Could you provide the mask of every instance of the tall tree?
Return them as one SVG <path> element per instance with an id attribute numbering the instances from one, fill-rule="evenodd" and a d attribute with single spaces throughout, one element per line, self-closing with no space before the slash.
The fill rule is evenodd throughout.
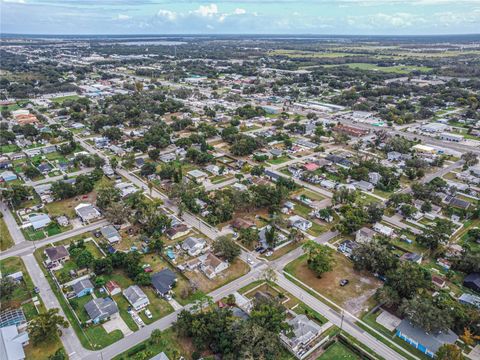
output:
<path id="1" fill-rule="evenodd" d="M 465 359 L 460 348 L 454 344 L 444 344 L 437 350 L 435 358 L 438 360 L 463 360 Z"/>
<path id="2" fill-rule="evenodd" d="M 28 330 L 30 338 L 35 345 L 42 342 L 48 342 L 54 339 L 58 336 L 60 332 L 60 328 L 69 328 L 69 323 L 59 314 L 59 309 L 53 308 L 41 313 L 31 320 L 28 326 Z"/>
<path id="3" fill-rule="evenodd" d="M 307 252 L 307 263 L 309 268 L 316 273 L 319 278 L 324 273 L 332 270 L 334 261 L 332 251 L 330 248 L 324 245 L 317 244 L 315 241 L 309 240 L 303 245 L 303 249 Z"/>

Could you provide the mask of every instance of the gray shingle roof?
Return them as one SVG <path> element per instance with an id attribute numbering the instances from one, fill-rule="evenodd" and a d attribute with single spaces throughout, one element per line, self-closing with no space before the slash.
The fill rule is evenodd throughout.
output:
<path id="1" fill-rule="evenodd" d="M 446 332 L 437 334 L 428 334 L 422 329 L 418 327 L 414 327 L 408 320 L 404 319 L 398 326 L 397 329 L 403 334 L 409 338 L 412 339 L 425 346 L 426 348 L 435 353 L 438 349 L 438 348 L 447 343 L 450 344 L 454 343 L 458 338 L 458 336 L 450 330 Z"/>
<path id="2" fill-rule="evenodd" d="M 73 291 L 77 294 L 78 294 L 85 289 L 89 289 L 87 288 L 93 289 L 94 287 L 90 280 L 88 279 L 84 279 L 82 280 L 81 280 L 72 285 Z"/>
<path id="3" fill-rule="evenodd" d="M 163 270 L 152 275 L 152 284 L 157 291 L 162 294 L 166 294 L 170 289 L 176 279 L 176 274 L 174 273 L 169 269 L 163 269 Z"/>
<path id="4" fill-rule="evenodd" d="M 118 308 L 116 303 L 110 298 L 95 298 L 85 304 L 84 307 L 87 312 L 89 316 L 92 320 L 97 318 L 101 320 L 106 318 L 118 312 Z"/>

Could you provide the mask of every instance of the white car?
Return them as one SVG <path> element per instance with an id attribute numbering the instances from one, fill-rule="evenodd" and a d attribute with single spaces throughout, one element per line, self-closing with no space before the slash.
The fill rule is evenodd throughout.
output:
<path id="1" fill-rule="evenodd" d="M 254 261 L 249 257 L 248 256 L 247 261 L 250 265 L 253 265 L 254 263 Z"/>
<path id="2" fill-rule="evenodd" d="M 145 314 L 148 319 L 152 319 L 153 317 L 153 316 L 150 310 L 146 309 L 145 310 L 144 312 Z"/>

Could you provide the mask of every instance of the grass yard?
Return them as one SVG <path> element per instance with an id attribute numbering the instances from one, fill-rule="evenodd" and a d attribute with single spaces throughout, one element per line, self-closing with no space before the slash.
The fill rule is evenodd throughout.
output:
<path id="1" fill-rule="evenodd" d="M 294 193 L 295 197 L 298 196 L 304 195 L 308 198 L 314 201 L 320 201 L 326 198 L 320 194 L 308 189 L 302 189 L 301 191 L 297 192 Z"/>
<path id="2" fill-rule="evenodd" d="M 85 329 L 86 334 L 92 343 L 95 349 L 101 349 L 110 345 L 118 341 L 123 338 L 123 333 L 119 330 L 115 330 L 108 334 L 101 324 L 95 326 L 91 326 Z"/>
<path id="3" fill-rule="evenodd" d="M 39 344 L 33 344 L 32 342 L 24 348 L 25 353 L 26 357 L 26 360 L 49 360 L 58 350 L 63 349 L 62 341 L 58 337 L 53 341 L 43 342 Z"/>
<path id="4" fill-rule="evenodd" d="M 142 289 L 149 299 L 150 303 L 151 304 L 147 307 L 152 314 L 152 319 L 148 319 L 145 315 L 143 310 L 139 315 L 146 324 L 149 324 L 167 315 L 173 311 L 173 309 L 169 303 L 165 300 L 157 296 L 153 289 L 150 287 L 142 287 Z"/>
<path id="5" fill-rule="evenodd" d="M 229 267 L 218 275 L 212 280 L 208 279 L 203 273 L 199 272 L 187 272 L 186 274 L 189 279 L 197 284 L 198 289 L 205 293 L 208 293 L 246 274 L 249 270 L 249 266 L 244 262 L 237 258 L 231 263 Z"/>
<path id="6" fill-rule="evenodd" d="M 357 355 L 353 352 L 345 345 L 338 341 L 333 344 L 327 348 L 327 350 L 316 360 L 361 360 L 362 358 Z"/>
<path id="7" fill-rule="evenodd" d="M 84 307 L 84 305 L 93 299 L 92 295 L 86 295 L 79 298 L 73 298 L 69 300 L 71 306 L 74 310 L 81 322 L 85 322 L 89 320 L 89 316 Z"/>
<path id="8" fill-rule="evenodd" d="M 129 329 L 133 331 L 137 331 L 139 329 L 138 326 L 132 317 L 128 312 L 128 308 L 130 305 L 129 303 L 124 296 L 121 293 L 114 296 L 113 295 L 113 299 L 117 304 L 119 311 L 121 317 L 127 325 Z"/>
<path id="9" fill-rule="evenodd" d="M 282 156 L 281 156 L 267 160 L 267 162 L 273 165 L 278 165 L 288 161 L 291 160 L 288 156 L 284 155 Z"/>
<path id="10" fill-rule="evenodd" d="M 350 68 L 355 69 L 382 72 L 389 73 L 402 74 L 406 74 L 410 73 L 414 71 L 418 71 L 424 73 L 428 72 L 432 70 L 432 68 L 424 66 L 419 66 L 401 65 L 382 67 L 384 66 L 377 66 L 376 64 L 366 63 L 350 63 L 345 65 Z"/>
<path id="11" fill-rule="evenodd" d="M 382 284 L 379 280 L 369 275 L 358 272 L 353 269 L 353 264 L 344 256 L 338 253 L 333 253 L 335 263 L 331 272 L 323 274 L 321 278 L 318 278 L 315 273 L 308 268 L 306 260 L 306 254 L 287 265 L 286 271 L 328 298 L 348 311 L 357 315 L 371 308 L 374 304 L 374 300 L 372 297 L 376 291 Z M 348 279 L 350 283 L 342 288 L 338 283 L 343 279 Z"/>
<path id="12" fill-rule="evenodd" d="M 42 230 L 38 230 L 36 231 L 32 229 L 34 228 L 25 228 L 27 229 L 22 229 L 22 231 L 26 239 L 27 240 L 31 241 L 35 241 L 40 240 L 45 238 L 45 232 Z"/>
<path id="13" fill-rule="evenodd" d="M 163 351 L 170 359 L 176 359 L 182 356 L 186 357 L 188 359 L 190 354 L 195 350 L 184 346 L 184 341 L 180 340 L 172 328 L 170 328 L 163 331 L 161 341 L 157 344 L 151 343 L 148 339 L 136 345 L 123 353 L 120 354 L 113 358 L 113 360 L 125 360 L 135 358 L 136 353 L 144 352 L 150 354 L 147 356 L 152 357 Z"/>
<path id="14" fill-rule="evenodd" d="M 10 233 L 3 218 L 1 219 L 0 220 L 0 248 L 1 252 L 6 250 L 14 245 L 14 242 Z"/>
<path id="15" fill-rule="evenodd" d="M 9 300 L 3 300 L 0 307 L 3 308 L 7 308 L 9 307 L 16 308 L 20 307 L 22 302 L 29 300 L 33 295 L 33 290 L 34 286 L 32 281 L 21 258 L 19 257 L 10 257 L 0 261 L 0 273 L 4 276 L 20 271 L 23 273 L 23 282 L 20 282 L 15 288 Z"/>
<path id="16" fill-rule="evenodd" d="M 314 236 L 318 236 L 325 232 L 326 230 L 327 229 L 323 226 L 319 224 L 314 220 L 312 220 L 312 227 L 309 229 L 308 229 L 307 233 Z"/>
<path id="17" fill-rule="evenodd" d="M 0 146 L 0 154 L 3 154 L 15 152 L 21 149 L 16 145 L 14 144 L 10 144 L 8 145 L 4 145 Z"/>
<path id="18" fill-rule="evenodd" d="M 51 217 L 53 218 L 64 215 L 71 219 L 77 217 L 74 209 L 78 204 L 83 203 L 95 203 L 96 199 L 96 194 L 94 190 L 90 193 L 85 195 L 59 201 L 56 201 L 45 205 L 45 207 Z M 86 196 L 86 198 L 83 197 Z"/>
<path id="19" fill-rule="evenodd" d="M 56 104 L 61 104 L 65 101 L 70 100 L 76 100 L 80 98 L 78 95 L 71 95 L 67 96 L 59 97 L 55 98 L 51 98 L 50 101 Z"/>

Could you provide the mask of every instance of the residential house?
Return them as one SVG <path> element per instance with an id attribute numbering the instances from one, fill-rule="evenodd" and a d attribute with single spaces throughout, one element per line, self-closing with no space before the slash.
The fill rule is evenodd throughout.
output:
<path id="1" fill-rule="evenodd" d="M 375 237 L 376 233 L 372 229 L 365 227 L 363 227 L 357 231 L 356 234 L 355 240 L 359 243 L 367 243 L 369 242 Z"/>
<path id="2" fill-rule="evenodd" d="M 312 222 L 298 215 L 295 215 L 288 218 L 289 225 L 303 231 L 306 231 L 312 227 Z"/>
<path id="3" fill-rule="evenodd" d="M 168 297 L 174 284 L 176 281 L 176 274 L 167 268 L 161 271 L 156 273 L 152 275 L 152 285 L 157 295 L 164 297 Z"/>
<path id="4" fill-rule="evenodd" d="M 284 334 L 281 334 L 281 339 L 293 353 L 299 356 L 303 355 L 303 353 L 309 349 L 309 345 L 316 339 L 320 336 L 322 331 L 322 327 L 318 324 L 310 319 L 305 315 L 301 314 L 294 317 L 286 321 L 292 327 L 292 333 L 289 337 Z"/>
<path id="5" fill-rule="evenodd" d="M 440 347 L 445 344 L 452 344 L 456 342 L 458 338 L 458 336 L 450 330 L 436 334 L 430 334 L 418 327 L 414 327 L 408 320 L 404 319 L 396 328 L 396 336 L 397 336 L 428 356 L 434 358 L 435 354 Z"/>
<path id="6" fill-rule="evenodd" d="M 58 266 L 62 264 L 70 259 L 69 253 L 65 246 L 61 245 L 60 246 L 52 247 L 47 247 L 44 251 L 44 252 L 47 257 L 46 264 L 50 267 L 54 267 Z"/>
<path id="7" fill-rule="evenodd" d="M 181 237 L 187 235 L 190 231 L 190 229 L 186 224 L 180 223 L 173 225 L 169 228 L 165 232 L 168 237 L 173 240 Z"/>
<path id="8" fill-rule="evenodd" d="M 205 172 L 195 169 L 188 172 L 187 173 L 187 177 L 191 179 L 191 180 L 195 180 L 196 182 L 201 183 L 205 181 L 208 177 L 208 173 L 207 175 Z"/>
<path id="9" fill-rule="evenodd" d="M 466 210 L 471 206 L 471 203 L 467 201 L 456 197 L 452 197 L 449 202 L 449 205 L 455 208 Z"/>
<path id="10" fill-rule="evenodd" d="M 39 214 L 34 214 L 29 216 L 29 222 L 30 226 L 32 226 L 35 231 L 41 229 L 45 227 L 51 223 L 51 220 L 48 214 L 41 213 Z"/>
<path id="11" fill-rule="evenodd" d="M 181 246 L 183 250 L 187 251 L 190 257 L 191 256 L 196 256 L 200 254 L 205 249 L 206 243 L 205 239 L 201 238 L 191 237 L 189 237 L 183 241 Z"/>
<path id="12" fill-rule="evenodd" d="M 314 171 L 320 168 L 321 167 L 317 164 L 312 162 L 308 163 L 307 163 L 303 165 L 304 169 L 308 171 Z"/>
<path id="13" fill-rule="evenodd" d="M 468 288 L 477 292 L 480 292 L 480 273 L 472 273 L 468 275 L 464 278 L 464 280 L 463 285 Z"/>
<path id="14" fill-rule="evenodd" d="M 359 181 L 353 182 L 352 185 L 357 189 L 361 191 L 369 192 L 373 191 L 375 187 L 374 186 L 373 184 L 367 181 L 361 180 Z"/>
<path id="15" fill-rule="evenodd" d="M 378 222 L 374 224 L 373 229 L 374 230 L 384 236 L 390 237 L 394 235 L 394 229 L 391 228 Z"/>
<path id="16" fill-rule="evenodd" d="M 52 171 L 52 169 L 53 169 L 51 165 L 47 163 L 43 163 L 39 165 L 38 164 L 37 168 L 41 173 L 45 175 Z"/>
<path id="17" fill-rule="evenodd" d="M 237 218 L 232 222 L 232 226 L 233 228 L 238 230 L 250 228 L 255 226 L 255 223 L 242 218 Z"/>
<path id="18" fill-rule="evenodd" d="M 413 252 L 414 253 L 406 252 L 408 253 L 404 253 L 400 258 L 400 260 L 405 261 L 413 262 L 419 264 L 421 264 L 422 258 L 423 260 L 423 256 L 424 255 Z"/>
<path id="19" fill-rule="evenodd" d="M 81 218 L 82 222 L 87 223 L 91 221 L 100 217 L 101 217 L 101 213 L 91 204 L 85 203 L 81 203 L 75 207 L 75 211 L 77 215 Z"/>
<path id="20" fill-rule="evenodd" d="M 101 228 L 101 233 L 108 241 L 111 244 L 119 242 L 121 239 L 121 235 L 113 225 L 108 225 Z"/>
<path id="21" fill-rule="evenodd" d="M 338 250 L 347 256 L 351 257 L 353 253 L 353 250 L 359 246 L 359 244 L 353 241 L 349 240 L 345 240 L 338 246 Z"/>
<path id="22" fill-rule="evenodd" d="M 371 172 L 368 174 L 369 178 L 369 182 L 373 184 L 373 185 L 377 185 L 378 183 L 381 179 L 381 175 L 377 172 Z"/>
<path id="23" fill-rule="evenodd" d="M 480 296 L 475 295 L 466 293 L 463 293 L 458 299 L 458 301 L 462 303 L 462 304 L 469 305 L 473 306 L 479 309 L 480 309 Z"/>
<path id="24" fill-rule="evenodd" d="M 109 280 L 105 285 L 105 287 L 108 293 L 112 296 L 121 293 L 121 288 L 115 281 L 111 280 Z"/>
<path id="25" fill-rule="evenodd" d="M 150 360 L 169 360 L 168 356 L 163 352 L 162 352 L 158 354 L 149 359 Z"/>
<path id="26" fill-rule="evenodd" d="M 211 164 L 207 166 L 206 165 L 205 170 L 206 170 L 216 176 L 220 175 L 221 170 L 219 166 Z"/>
<path id="27" fill-rule="evenodd" d="M 94 289 L 94 287 L 92 283 L 89 279 L 84 279 L 77 282 L 72 285 L 72 288 L 77 298 L 79 298 L 92 293 Z"/>
<path id="28" fill-rule="evenodd" d="M 272 181 L 276 182 L 281 176 L 282 175 L 277 174 L 277 173 L 267 169 L 264 171 L 264 175 Z"/>
<path id="29" fill-rule="evenodd" d="M 27 322 L 25 315 L 21 307 L 19 308 L 10 308 L 0 311 L 0 329 L 5 327 L 14 325 L 18 328 L 23 328 L 26 326 Z"/>
<path id="30" fill-rule="evenodd" d="M 123 295 L 136 311 L 138 311 L 144 308 L 150 304 L 148 297 L 138 285 L 131 285 L 123 291 Z"/>
<path id="31" fill-rule="evenodd" d="M 216 256 L 210 252 L 202 255 L 198 258 L 200 262 L 200 268 L 203 273 L 210 279 L 214 278 L 220 273 L 228 268 L 229 264 L 223 261 Z"/>
<path id="32" fill-rule="evenodd" d="M 253 305 L 252 301 L 243 295 L 236 291 L 236 292 L 233 293 L 233 295 L 235 299 L 235 305 L 247 313 L 250 313 L 253 307 Z"/>
<path id="33" fill-rule="evenodd" d="M 120 194 L 122 198 L 126 197 L 138 191 L 138 187 L 137 189 L 132 183 L 126 182 L 120 182 L 114 185 L 114 187 L 120 191 Z"/>
<path id="34" fill-rule="evenodd" d="M 24 331 L 19 333 L 17 326 L 13 325 L 0 328 L 0 352 L 2 360 L 22 360 L 26 358 L 24 347 L 29 344 L 29 339 L 28 332 Z"/>
<path id="35" fill-rule="evenodd" d="M 0 182 L 7 182 L 16 180 L 18 178 L 16 174 L 14 172 L 7 170 L 1 173 L 0 174 Z"/>
<path id="36" fill-rule="evenodd" d="M 84 308 L 88 314 L 91 320 L 95 325 L 107 319 L 116 317 L 118 314 L 118 308 L 116 303 L 109 297 L 104 298 L 96 298 L 91 300 L 84 305 Z"/>
<path id="37" fill-rule="evenodd" d="M 59 225 L 63 227 L 64 227 L 69 225 L 69 221 L 67 217 L 62 215 L 62 216 L 57 217 L 56 220 Z"/>

